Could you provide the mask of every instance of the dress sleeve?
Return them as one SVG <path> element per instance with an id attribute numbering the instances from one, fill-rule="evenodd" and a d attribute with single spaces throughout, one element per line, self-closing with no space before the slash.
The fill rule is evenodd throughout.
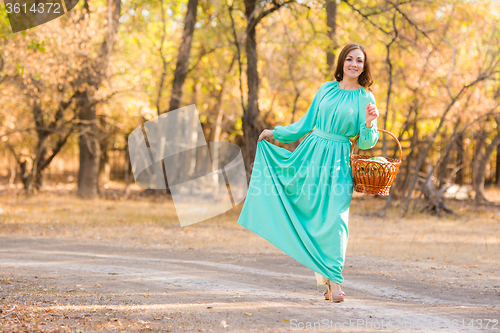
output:
<path id="1" fill-rule="evenodd" d="M 288 143 L 293 142 L 299 139 L 313 129 L 316 123 L 317 116 L 320 102 L 324 94 L 324 90 L 325 84 L 320 87 L 315 96 L 307 112 L 296 122 L 286 126 L 276 126 L 272 133 L 274 138 L 280 142 Z"/>
<path id="2" fill-rule="evenodd" d="M 372 120 L 372 124 L 371 128 L 367 128 L 365 111 L 366 107 L 370 102 L 375 105 L 376 105 L 375 99 L 373 93 L 368 91 L 366 97 L 361 100 L 359 113 L 360 125 L 360 135 L 357 141 L 358 147 L 361 149 L 369 149 L 374 147 L 377 142 L 379 137 L 379 133 L 377 125 L 377 119 Z"/>

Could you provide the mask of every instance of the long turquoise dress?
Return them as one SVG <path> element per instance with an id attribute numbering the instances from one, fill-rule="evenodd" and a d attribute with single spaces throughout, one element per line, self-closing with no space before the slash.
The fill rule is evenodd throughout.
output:
<path id="1" fill-rule="evenodd" d="M 348 236 L 349 209 L 353 191 L 353 178 L 349 161 L 351 143 L 349 139 L 360 134 L 357 143 L 361 149 L 369 149 L 375 145 L 379 137 L 376 120 L 372 121 L 372 128 L 366 128 L 365 107 L 370 102 L 375 105 L 375 99 L 372 93 L 362 88 L 354 90 L 340 89 L 337 81 L 328 81 L 322 85 L 316 94 L 306 114 L 298 121 L 287 126 L 276 126 L 272 132 L 275 139 L 281 142 L 292 142 L 298 140 L 312 130 L 302 141 L 293 152 L 264 140 L 258 141 L 257 149 L 247 195 L 238 220 L 239 224 L 267 240 L 285 253 L 312 270 L 338 284 L 343 282 L 342 270 L 344 265 Z"/>

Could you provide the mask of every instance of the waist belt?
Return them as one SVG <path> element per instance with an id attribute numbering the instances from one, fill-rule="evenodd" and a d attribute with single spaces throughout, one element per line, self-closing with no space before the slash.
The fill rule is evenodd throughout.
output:
<path id="1" fill-rule="evenodd" d="M 331 133 L 326 132 L 317 128 L 315 128 L 312 133 L 313 133 L 318 136 L 332 141 L 341 142 L 350 142 L 349 138 L 343 135 L 339 135 Z"/>

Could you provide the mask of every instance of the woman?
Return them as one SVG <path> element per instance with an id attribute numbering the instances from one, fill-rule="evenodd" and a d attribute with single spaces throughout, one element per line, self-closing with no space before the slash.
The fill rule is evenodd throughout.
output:
<path id="1" fill-rule="evenodd" d="M 376 120 L 379 115 L 374 96 L 368 89 L 373 83 L 369 61 L 363 46 L 356 44 L 349 44 L 341 51 L 335 73 L 335 81 L 328 81 L 319 88 L 306 114 L 298 121 L 287 126 L 276 126 L 274 130 L 265 130 L 260 134 L 248 192 L 238 223 L 264 238 L 289 255 L 316 273 L 318 284 L 327 284 L 325 299 L 341 303 L 345 296 L 340 287 L 343 281 L 342 273 L 348 237 L 348 220 L 353 188 L 353 178 L 349 160 L 351 144 L 350 138 L 360 134 L 356 144 L 362 149 L 369 149 L 375 145 L 379 137 Z M 272 136 L 280 142 L 294 142 L 312 130 L 293 152 L 261 139 Z"/>

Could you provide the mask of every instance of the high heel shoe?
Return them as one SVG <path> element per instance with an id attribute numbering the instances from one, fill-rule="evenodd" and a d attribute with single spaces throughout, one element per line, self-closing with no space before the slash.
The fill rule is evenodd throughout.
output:
<path id="1" fill-rule="evenodd" d="M 334 284 L 336 284 L 331 281 L 327 280 L 326 284 L 327 288 L 327 290 L 324 294 L 325 298 L 325 300 L 330 300 L 331 302 L 335 302 L 340 303 L 338 302 L 343 302 L 344 300 L 345 293 L 341 291 L 338 294 L 338 296 L 335 296 L 332 291 L 332 285 Z"/>

